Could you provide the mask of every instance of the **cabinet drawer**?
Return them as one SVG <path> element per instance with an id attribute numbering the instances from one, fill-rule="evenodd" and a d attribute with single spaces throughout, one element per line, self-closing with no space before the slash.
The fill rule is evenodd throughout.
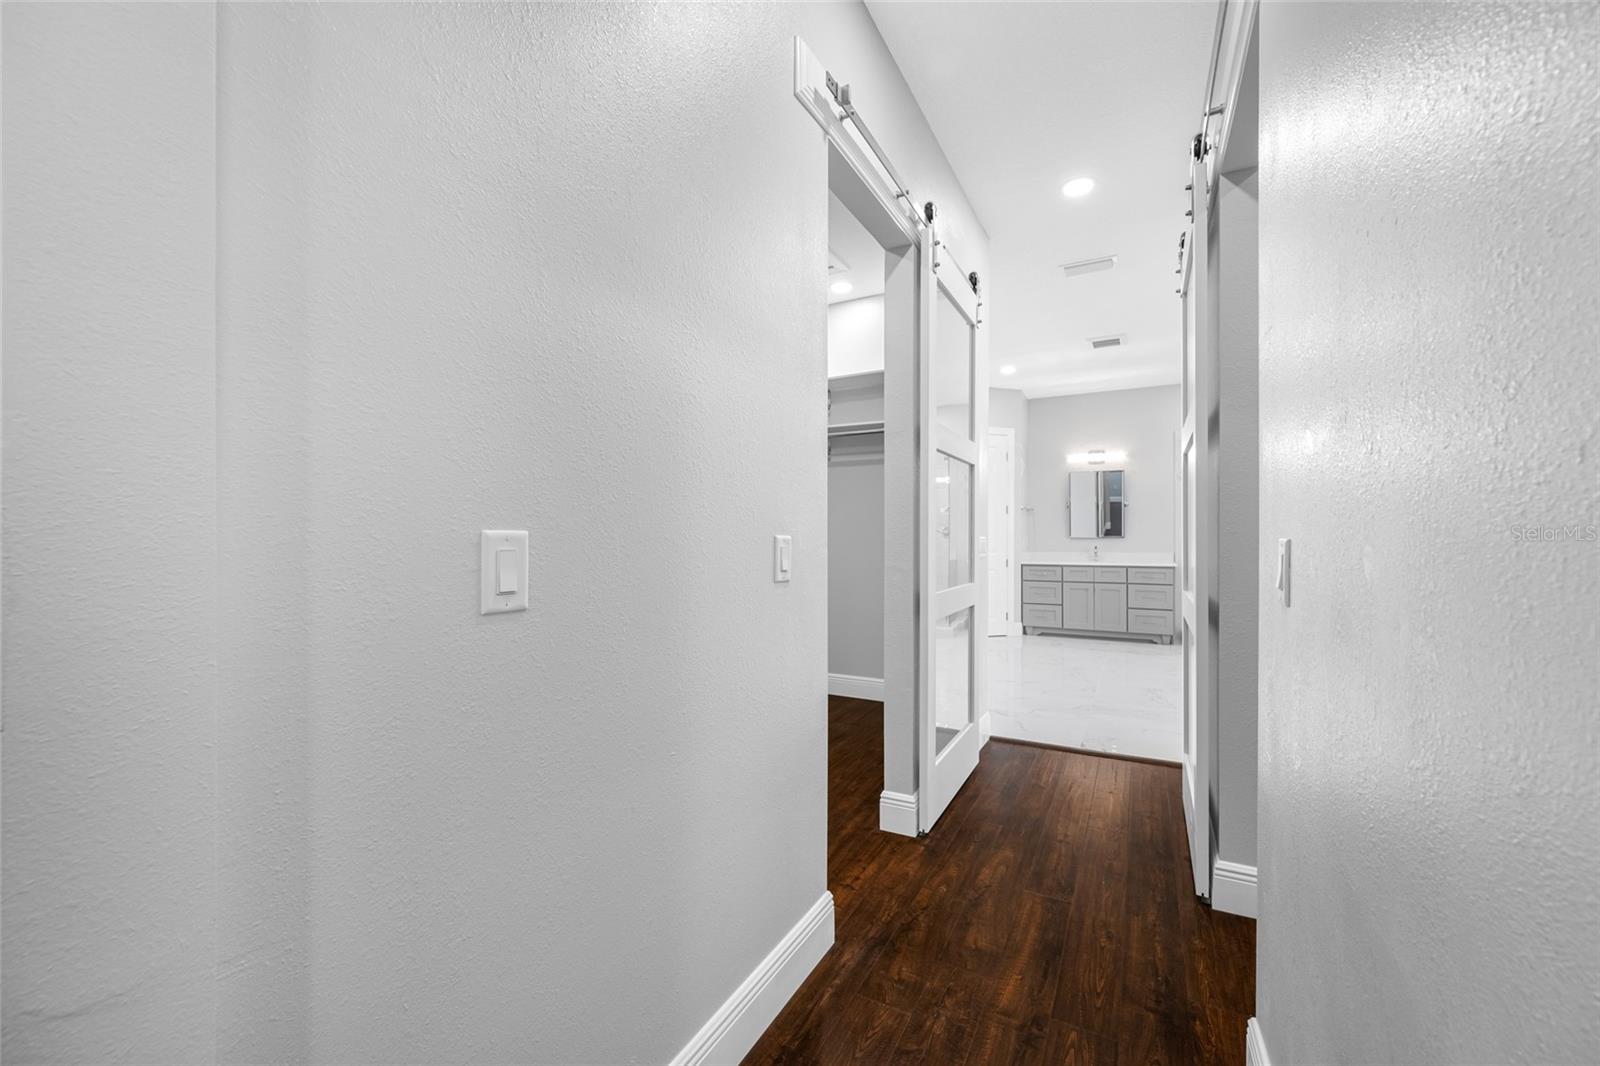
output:
<path id="1" fill-rule="evenodd" d="M 1130 583 L 1128 591 L 1128 604 L 1130 609 L 1137 608 L 1163 610 L 1169 611 L 1173 609 L 1173 590 L 1172 586 L 1152 585 L 1138 585 Z"/>
<path id="2" fill-rule="evenodd" d="M 1093 567 L 1094 574 L 1093 581 L 1100 583 L 1125 583 L 1127 579 L 1127 568 L 1119 567 Z"/>
<path id="3" fill-rule="evenodd" d="M 1061 628 L 1062 622 L 1062 610 L 1060 606 L 1048 606 L 1027 604 L 1022 607 L 1022 625 L 1056 628 Z"/>
<path id="4" fill-rule="evenodd" d="M 1061 580 L 1061 568 L 1057 566 L 1025 565 L 1021 567 L 1023 581 L 1034 581 L 1057 582 Z"/>
<path id="5" fill-rule="evenodd" d="M 1172 586 L 1174 582 L 1174 572 L 1172 568 L 1128 568 L 1127 581 L 1131 584 L 1147 584 Z"/>
<path id="6" fill-rule="evenodd" d="M 1173 611 L 1133 609 L 1127 611 L 1127 631 L 1133 633 L 1168 635 L 1173 634 L 1174 616 Z"/>
<path id="7" fill-rule="evenodd" d="M 1024 603 L 1045 604 L 1060 604 L 1062 600 L 1062 586 L 1058 583 L 1025 581 L 1022 586 L 1022 599 Z"/>
<path id="8" fill-rule="evenodd" d="M 1094 568 L 1086 566 L 1067 566 L 1062 568 L 1064 581 L 1073 582 L 1094 582 Z"/>

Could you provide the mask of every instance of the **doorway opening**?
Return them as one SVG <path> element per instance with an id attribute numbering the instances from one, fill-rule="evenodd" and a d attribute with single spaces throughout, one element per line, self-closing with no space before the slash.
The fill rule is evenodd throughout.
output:
<path id="1" fill-rule="evenodd" d="M 830 692 L 842 687 L 861 700 L 875 687 L 881 692 L 883 786 L 878 798 L 878 826 L 890 832 L 916 836 L 928 832 L 977 765 L 982 745 L 985 665 L 979 640 L 987 625 L 984 488 L 987 370 L 978 276 L 962 269 L 942 233 L 935 203 L 917 201 L 869 131 L 846 83 L 825 69 L 802 41 L 796 40 L 795 97 L 823 130 L 830 201 L 830 298 L 830 453 L 830 500 L 842 509 L 830 518 L 830 545 L 841 554 L 837 571 L 830 565 L 830 627 Z M 870 551 L 871 523 L 848 518 L 881 485 L 881 551 Z M 870 609 L 850 615 L 847 605 L 869 595 L 850 575 L 872 579 L 881 564 L 881 623 Z M 881 439 L 881 466 L 872 450 Z M 846 663 L 868 674 L 846 674 Z M 882 676 L 869 675 L 880 659 Z"/>
<path id="2" fill-rule="evenodd" d="M 861 758 L 862 739 L 882 736 L 885 694 L 884 583 L 885 546 L 884 249 L 842 201 L 830 192 L 828 208 L 827 312 L 828 360 L 827 408 L 828 552 L 829 827 L 831 844 L 845 824 L 867 818 L 879 802 L 883 781 L 882 758 Z"/>

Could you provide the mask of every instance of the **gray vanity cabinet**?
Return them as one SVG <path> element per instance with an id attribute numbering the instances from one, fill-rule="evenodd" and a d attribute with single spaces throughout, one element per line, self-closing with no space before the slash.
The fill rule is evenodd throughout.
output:
<path id="1" fill-rule="evenodd" d="M 1172 566 L 1132 567 L 1095 563 L 1084 565 L 1024 564 L 1020 569 L 1023 631 L 1061 631 L 1083 635 L 1124 634 L 1170 643 L 1175 631 L 1175 570 Z"/>
<path id="2" fill-rule="evenodd" d="M 1094 630 L 1105 632 L 1127 632 L 1127 586 L 1123 584 L 1096 583 L 1094 587 Z"/>
<path id="3" fill-rule="evenodd" d="M 1063 614 L 1063 627 L 1069 629 L 1082 629 L 1086 630 L 1095 628 L 1094 615 L 1095 585 L 1088 582 L 1069 582 L 1064 585 Z"/>

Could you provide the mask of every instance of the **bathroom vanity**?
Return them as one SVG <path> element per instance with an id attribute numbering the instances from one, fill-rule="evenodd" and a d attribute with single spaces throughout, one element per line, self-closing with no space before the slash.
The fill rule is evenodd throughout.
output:
<path id="1" fill-rule="evenodd" d="M 1132 636 L 1170 644 L 1174 636 L 1177 603 L 1176 568 L 1171 562 L 1126 554 L 1108 556 L 1106 560 L 1076 555 L 1026 555 L 1020 565 L 1021 619 L 1024 633 L 1048 632 L 1087 636 Z"/>

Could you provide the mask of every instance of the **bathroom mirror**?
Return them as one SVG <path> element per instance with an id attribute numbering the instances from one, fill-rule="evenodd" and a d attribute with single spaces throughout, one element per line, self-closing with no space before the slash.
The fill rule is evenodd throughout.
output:
<path id="1" fill-rule="evenodd" d="M 1068 472 L 1068 519 L 1069 537 L 1076 539 L 1121 538 L 1125 536 L 1126 478 L 1124 470 L 1088 470 Z"/>

